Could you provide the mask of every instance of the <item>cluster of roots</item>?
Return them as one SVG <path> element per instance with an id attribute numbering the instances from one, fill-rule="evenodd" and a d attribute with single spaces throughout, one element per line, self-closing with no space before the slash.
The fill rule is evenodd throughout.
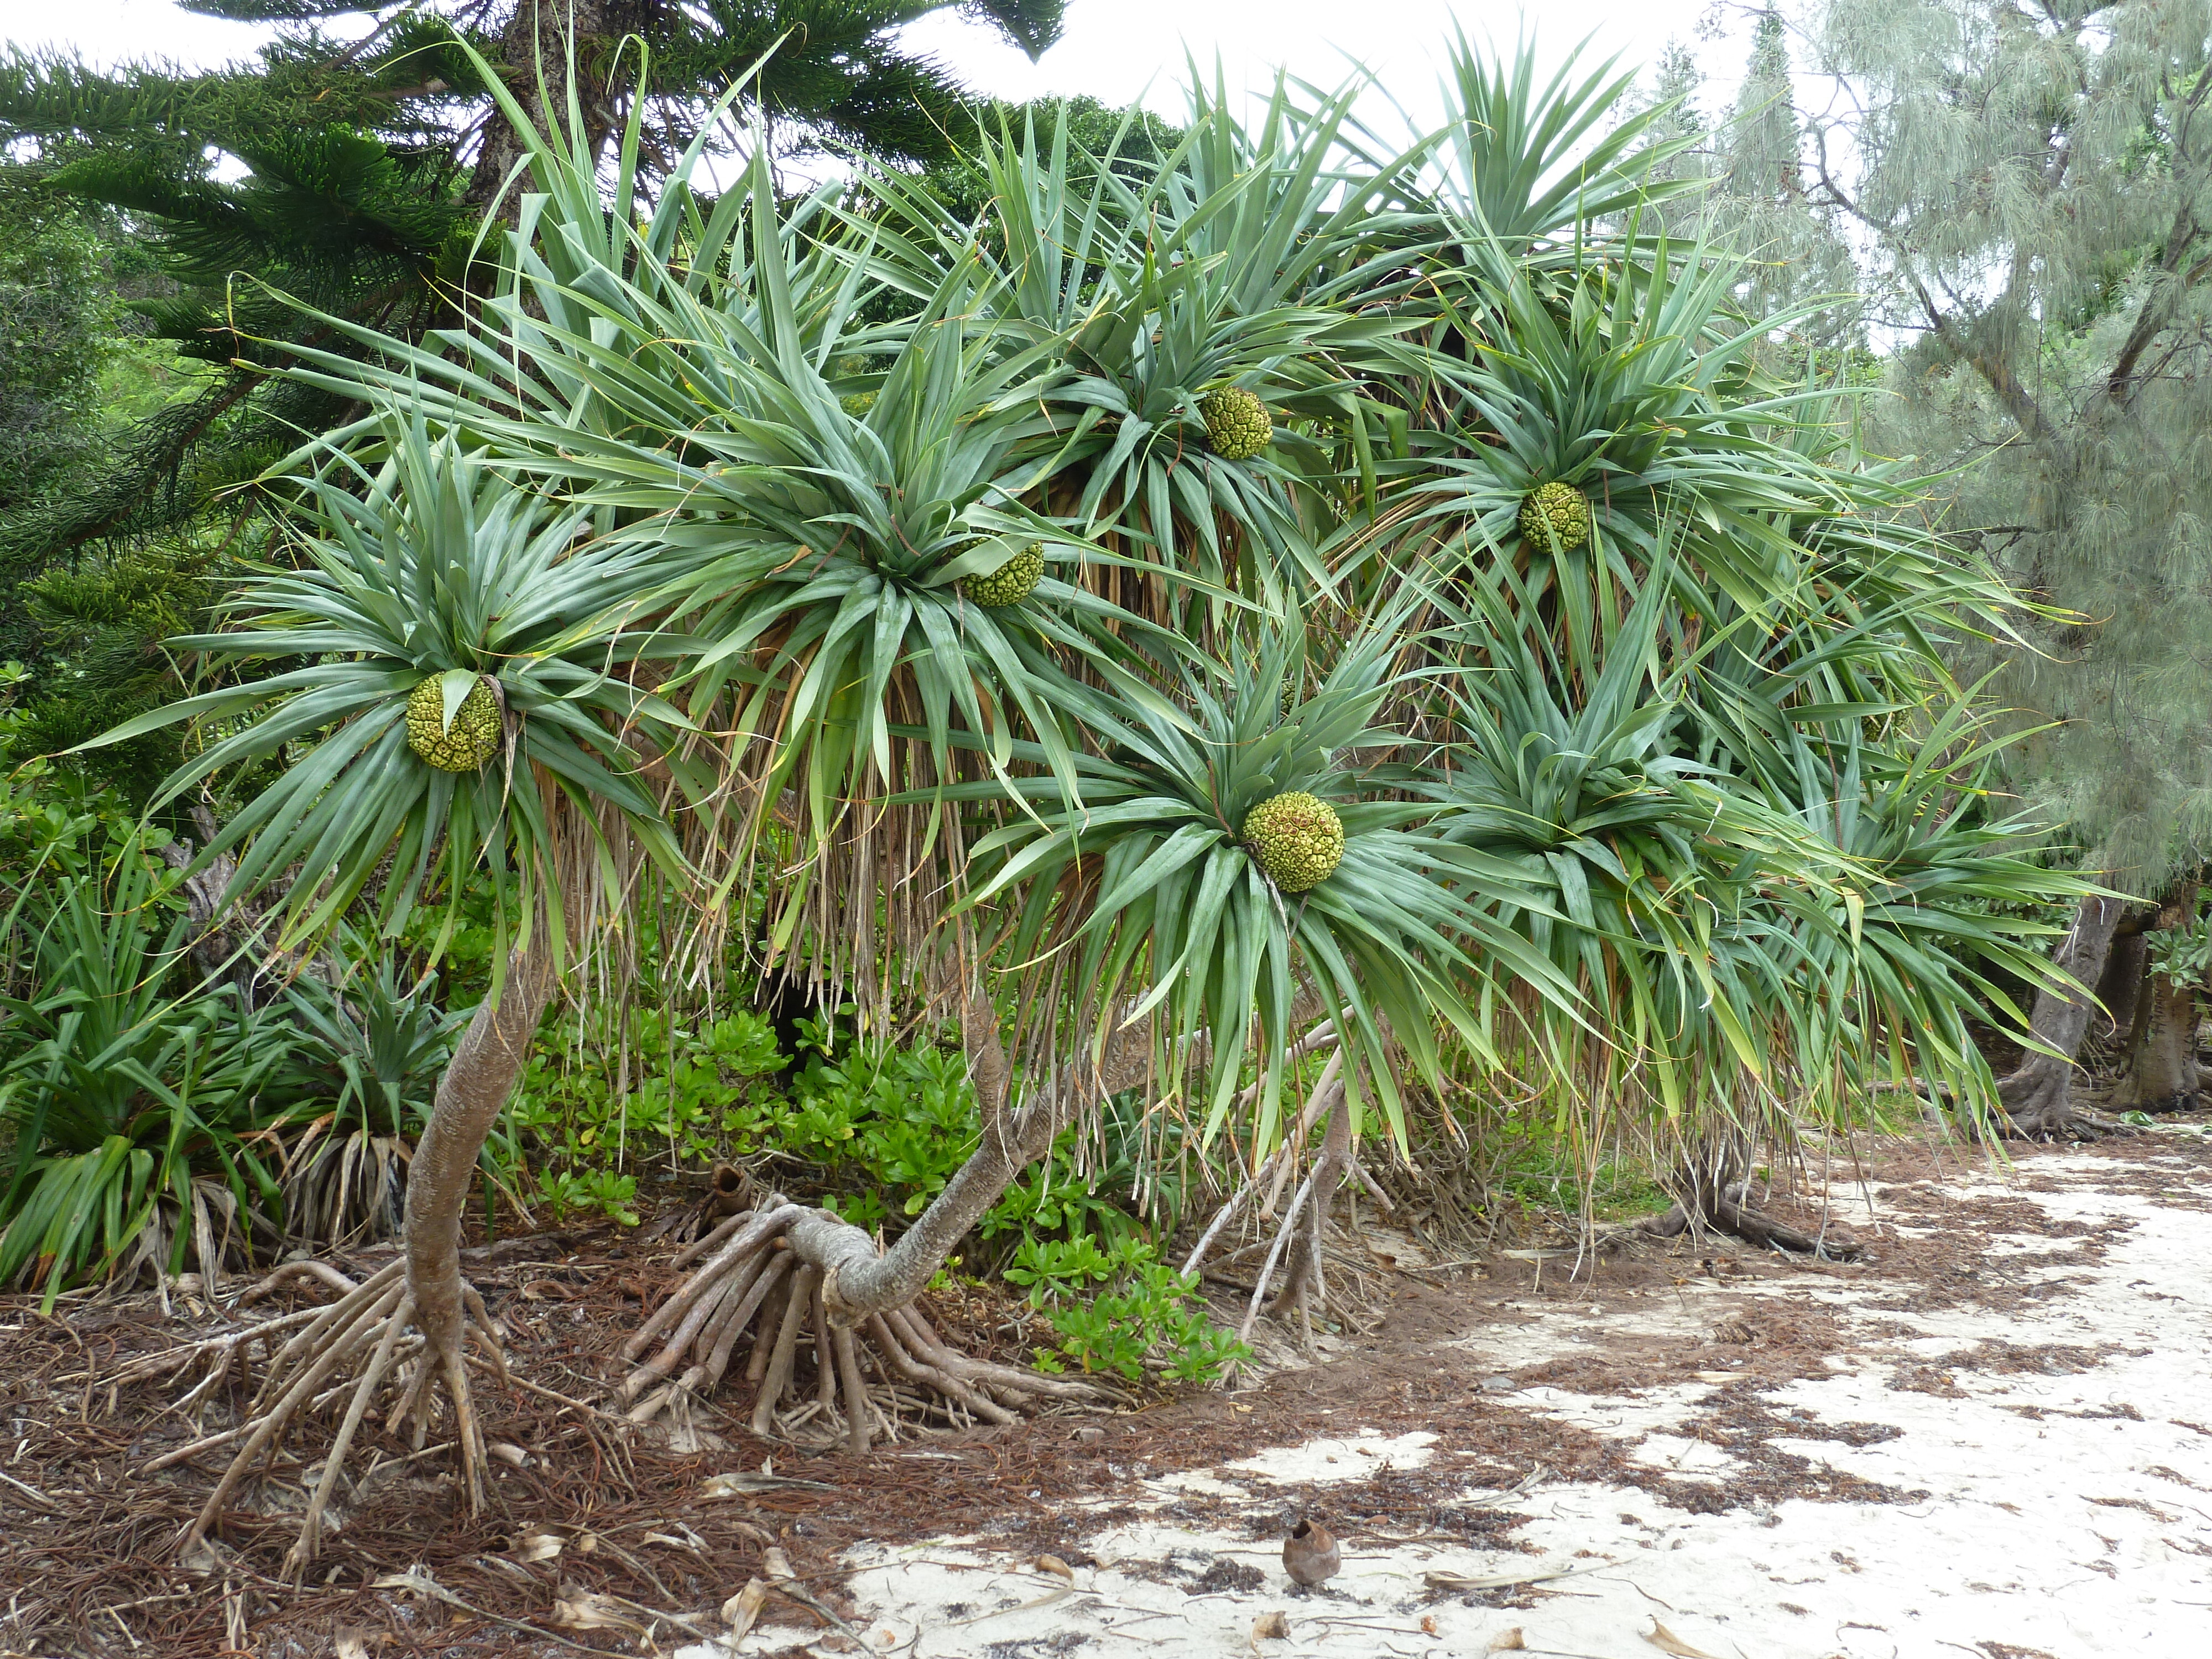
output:
<path id="1" fill-rule="evenodd" d="M 896 1438 L 903 1420 L 963 1429 L 981 1423 L 1009 1423 L 1048 1400 L 1097 1401 L 1102 1392 L 1091 1383 L 1041 1375 L 969 1358 L 943 1340 L 918 1305 L 882 1309 L 842 1321 L 823 1270 L 800 1259 L 786 1235 L 809 1210 L 770 1194 L 757 1206 L 732 1214 L 678 1255 L 674 1266 L 698 1267 L 626 1343 L 621 1355 L 633 1368 L 617 1392 L 630 1421 L 643 1425 L 717 1388 L 744 1354 L 744 1380 L 753 1388 L 750 1428 L 758 1436 L 864 1451 L 878 1437 Z"/>
<path id="2" fill-rule="evenodd" d="M 460 1343 L 436 1343 L 416 1325 L 417 1309 L 406 1285 L 404 1260 L 397 1260 L 357 1284 L 319 1261 L 289 1264 L 250 1291 L 241 1301 L 258 1299 L 295 1276 L 317 1278 L 341 1292 L 333 1303 L 264 1321 L 240 1332 L 174 1350 L 125 1372 L 118 1381 L 132 1381 L 208 1361 L 207 1373 L 177 1407 L 186 1412 L 210 1398 L 232 1376 L 250 1382 L 255 1348 L 265 1356 L 258 1388 L 236 1426 L 170 1450 L 142 1470 L 147 1474 L 211 1450 L 234 1446 L 233 1459 L 179 1544 L 186 1557 L 219 1522 L 226 1504 L 242 1480 L 296 1421 L 343 1398 L 345 1409 L 285 1566 L 295 1574 L 319 1551 L 322 1524 L 352 1441 L 383 1399 L 385 1425 L 422 1451 L 437 1413 L 440 1382 L 453 1408 L 453 1432 L 471 1509 L 481 1504 L 485 1446 L 466 1374 L 471 1364 L 484 1364 L 505 1380 L 500 1329 L 471 1286 L 461 1286 L 466 1310 L 461 1338 L 484 1349 L 482 1358 L 467 1354 Z"/>
<path id="3" fill-rule="evenodd" d="M 755 1433 L 811 1448 L 860 1449 L 906 1431 L 1008 1423 L 1052 1401 L 1098 1401 L 1108 1393 L 1093 1383 L 973 1359 L 945 1340 L 917 1305 L 855 1311 L 836 1297 L 835 1272 L 805 1261 L 788 1235 L 793 1224 L 821 1213 L 771 1194 L 728 1217 L 677 1256 L 674 1267 L 696 1268 L 629 1341 L 621 1358 L 630 1368 L 613 1401 L 635 1425 L 679 1417 L 738 1366 L 752 1388 L 750 1425 Z M 377 1419 L 421 1453 L 435 1422 L 458 1450 L 470 1510 L 483 1503 L 485 1443 L 469 1384 L 472 1366 L 508 1382 L 500 1328 L 475 1290 L 462 1280 L 460 1329 L 443 1340 L 426 1325 L 399 1259 L 357 1283 L 321 1261 L 289 1263 L 240 1297 L 251 1303 L 297 1278 L 313 1279 L 337 1292 L 336 1299 L 161 1354 L 117 1375 L 118 1383 L 206 1369 L 175 1409 L 191 1413 L 229 1382 L 258 1384 L 236 1425 L 168 1451 L 141 1471 L 146 1474 L 213 1450 L 230 1449 L 232 1460 L 178 1547 L 187 1558 L 216 1527 L 239 1485 L 302 1419 L 343 1403 L 343 1413 L 285 1566 L 295 1576 L 319 1553 L 325 1516 L 348 1453 L 364 1423 Z"/>
<path id="4" fill-rule="evenodd" d="M 1757 1249 L 1808 1255 L 1824 1260 L 1850 1261 L 1860 1260 L 1863 1249 L 1856 1241 L 1824 1229 L 1818 1234 L 1806 1232 L 1757 1208 L 1750 1201 L 1750 1182 L 1733 1182 L 1675 1202 L 1665 1213 L 1634 1223 L 1621 1237 L 1670 1239 L 1688 1232 L 1712 1232 L 1733 1237 Z"/>

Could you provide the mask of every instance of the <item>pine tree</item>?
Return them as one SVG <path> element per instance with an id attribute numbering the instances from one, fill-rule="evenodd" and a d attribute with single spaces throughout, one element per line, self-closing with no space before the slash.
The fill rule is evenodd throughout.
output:
<path id="1" fill-rule="evenodd" d="M 1707 181 L 1711 173 L 1712 149 L 1710 125 L 1698 105 L 1705 78 L 1689 43 L 1671 38 L 1650 70 L 1650 88 L 1624 102 L 1623 118 L 1645 123 L 1638 153 L 1650 152 L 1653 158 L 1648 176 L 1656 181 Z M 1707 212 L 1704 191 L 1692 191 L 1663 199 L 1646 208 L 1674 239 L 1693 239 Z"/>
<path id="2" fill-rule="evenodd" d="M 102 251 L 95 229 L 81 214 L 44 202 L 24 201 L 20 191 L 0 201 L 10 222 L 10 234 L 0 246 L 0 513 L 24 505 L 82 466 L 94 444 L 99 376 L 115 336 L 118 297 L 102 267 Z"/>
<path id="3" fill-rule="evenodd" d="M 222 566 L 219 539 L 170 535 L 117 550 L 94 550 L 17 584 L 12 600 L 21 631 L 31 637 L 32 678 L 18 693 L 21 704 L 15 747 L 22 756 L 63 754 L 173 696 L 180 678 L 167 641 L 182 629 L 213 625 L 214 573 Z M 98 750 L 71 763 L 95 783 L 112 787 L 133 806 L 143 807 L 185 751 L 176 733 L 160 732 Z"/>
<path id="4" fill-rule="evenodd" d="M 413 339 L 451 312 L 478 221 L 512 183 L 514 135 L 461 42 L 476 45 L 534 118 L 543 119 L 542 88 L 573 89 L 602 148 L 628 106 L 609 86 L 637 84 L 619 65 L 630 37 L 645 43 L 651 76 L 641 86 L 641 173 L 647 184 L 675 161 L 733 82 L 750 88 L 784 155 L 834 143 L 921 164 L 951 156 L 947 135 L 968 125 L 959 86 L 942 66 L 902 46 L 899 29 L 956 0 L 195 0 L 195 10 L 282 26 L 256 62 L 194 75 L 151 64 L 103 74 L 68 58 L 13 52 L 0 63 L 0 140 L 18 176 L 58 193 L 127 210 L 156 240 L 180 292 L 145 308 L 158 330 L 223 373 L 146 420 L 97 478 L 0 525 L 0 548 L 19 565 L 94 540 L 119 541 L 178 527 L 342 412 L 321 395 L 264 374 L 302 327 L 282 295 L 380 333 Z M 983 0 L 968 6 L 1034 55 L 1056 38 L 1065 0 Z M 325 33 L 328 19 L 363 14 L 375 20 L 367 37 L 349 44 Z M 243 165 L 242 178 L 221 177 L 215 155 Z"/>
<path id="5" fill-rule="evenodd" d="M 0 243 L 0 516 L 27 513 L 80 491 L 94 482 L 114 424 L 107 416 L 111 374 L 129 381 L 131 319 L 125 307 L 126 289 L 140 289 L 145 275 L 115 219 L 0 175 L 0 219 L 9 233 Z M 23 664 L 35 674 L 44 641 L 19 585 L 33 570 L 0 546 L 0 661 Z"/>
<path id="6" fill-rule="evenodd" d="M 2088 867 L 2125 897 L 2083 901 L 2058 960 L 2114 1008 L 2136 1006 L 2142 932 L 2184 923 L 2195 910 L 2194 880 L 2212 850 L 2212 30 L 2206 8 L 2149 0 L 2079 0 L 2028 9 L 1999 0 L 1828 0 L 1816 36 L 1821 69 L 1850 93 L 1815 122 L 1808 189 L 1814 201 L 1846 216 L 1868 258 L 1878 325 L 1908 343 L 1897 362 L 1886 440 L 1939 464 L 1964 464 L 1950 520 L 2047 608 L 2021 616 L 2021 639 L 1960 647 L 1962 677 L 1995 671 L 1997 693 L 2043 732 L 2015 757 L 2012 785 L 2066 817 Z M 2055 1054 L 2031 1054 L 2005 1091 L 2015 1122 L 2032 1133 L 2078 1128 L 2070 1080 L 2094 1010 L 2084 998 L 2045 994 L 2033 1026 Z M 2194 1055 L 2172 1092 L 2195 1095 Z"/>
<path id="7" fill-rule="evenodd" d="M 1862 344 L 1855 295 L 1859 281 L 1854 258 L 1832 207 L 1808 199 L 1804 124 L 1796 112 L 1786 29 L 1781 16 L 1771 9 L 1758 15 L 1748 60 L 1733 106 L 1719 121 L 1708 120 L 1698 106 L 1706 80 L 1691 46 L 1671 40 L 1652 68 L 1650 88 L 1638 107 L 1657 112 L 1644 147 L 1656 153 L 1674 142 L 1688 141 L 1653 165 L 1654 180 L 1695 179 L 1704 188 L 1652 204 L 1671 237 L 1686 240 L 1700 236 L 1747 255 L 1747 278 L 1738 284 L 1737 299 L 1746 315 L 1788 319 L 1782 342 L 1799 358 L 1808 346 L 1820 354 L 1823 369 L 1833 373 L 1839 352 Z"/>
<path id="8" fill-rule="evenodd" d="M 1755 21 L 1752 47 L 1732 112 L 1714 137 L 1714 186 L 1708 204 L 1715 233 L 1751 257 L 1750 276 L 1739 291 L 1747 315 L 1790 317 L 1787 343 L 1801 356 L 1809 346 L 1830 373 L 1840 366 L 1836 355 L 1859 343 L 1856 265 L 1832 204 L 1808 197 L 1805 125 L 1796 108 L 1787 30 L 1779 13 L 1769 8 Z"/>

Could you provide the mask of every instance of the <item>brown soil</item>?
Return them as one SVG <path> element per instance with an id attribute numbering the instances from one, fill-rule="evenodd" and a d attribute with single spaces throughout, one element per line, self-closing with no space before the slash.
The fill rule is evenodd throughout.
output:
<path id="1" fill-rule="evenodd" d="M 749 1435 L 741 1397 L 701 1409 L 696 1424 L 726 1443 L 688 1455 L 642 1443 L 575 1402 L 599 1397 L 603 1364 L 668 1283 L 666 1247 L 595 1230 L 510 1242 L 475 1257 L 471 1275 L 512 1332 L 515 1375 L 549 1394 L 482 1385 L 487 1436 L 525 1461 L 496 1462 L 487 1514 L 463 1516 L 444 1453 L 420 1457 L 365 1429 L 349 1502 L 305 1586 L 283 1583 L 279 1567 L 331 1425 L 320 1421 L 235 1503 L 211 1559 L 180 1566 L 172 1548 L 223 1466 L 218 1451 L 145 1479 L 135 1472 L 160 1452 L 223 1425 L 243 1397 L 213 1403 L 201 1428 L 171 1408 L 184 1387 L 115 1387 L 120 1364 L 231 1326 L 196 1298 L 175 1294 L 168 1319 L 151 1294 L 70 1297 L 50 1317 L 23 1297 L 0 1302 L 0 1654 L 321 1656 L 348 1631 L 374 1656 L 638 1652 L 636 1631 L 557 1626 L 555 1602 L 584 1590 L 615 1598 L 665 1647 L 719 1627 L 715 1611 L 780 1548 L 822 1620 L 847 1614 L 836 1563 L 848 1545 L 974 1533 L 1000 1549 L 1075 1559 L 1068 1507 L 1081 1502 L 1086 1533 L 1159 1507 L 1142 1483 L 1324 1435 L 1436 1434 L 1434 1471 L 1381 1468 L 1369 1478 L 1258 1504 L 1192 1496 L 1164 1514 L 1261 1539 L 1278 1538 L 1291 1516 L 1317 1509 L 1346 1540 L 1440 1539 L 1512 1549 L 1517 1516 L 1465 1500 L 1469 1482 L 1504 1491 L 1540 1473 L 1635 1486 L 1671 1505 L 1707 1512 L 1797 1499 L 1899 1503 L 1923 1495 L 1860 1480 L 1772 1442 L 1875 1443 L 1895 1430 L 1776 1412 L 1762 1391 L 1826 1370 L 1844 1338 L 1819 1304 L 1749 1292 L 1807 1279 L 1881 1289 L 1873 1307 L 2009 1306 L 2068 1292 L 2043 1272 L 2100 1257 L 2113 1229 L 2052 1226 L 2022 1199 L 1960 1194 L 1944 1184 L 1978 1158 L 1901 1140 L 1866 1149 L 1857 1175 L 1881 1195 L 1882 1220 L 1834 1208 L 1867 1253 L 1851 1264 L 1754 1255 L 1714 1238 L 1632 1247 L 1582 1271 L 1499 1256 L 1468 1271 L 1382 1279 L 1369 1328 L 1323 1362 L 1231 1390 L 1159 1394 L 1138 1407 L 807 1458 Z M 1614 1397 L 1698 1380 L 1721 1384 L 1698 1432 L 1733 1455 L 1728 1479 L 1687 1479 L 1628 1457 L 1622 1444 L 1510 1404 L 1512 1389 L 1538 1385 Z M 2212 1205 L 2212 1144 L 2164 1135 L 2102 1144 L 2123 1189 L 2192 1209 Z M 1488 1376 L 1459 1339 L 1581 1309 L 1589 1355 Z M 2080 1370 L 2098 1362 L 2094 1350 L 1984 1345 L 1928 1363 L 1898 1384 L 1941 1394 L 1960 1370 Z M 1030 1334 L 1019 1309 L 979 1293 L 935 1312 L 973 1350 L 1018 1359 Z M 1703 1334 L 1653 1338 L 1631 1319 L 1691 1285 L 1746 1291 Z M 810 1482 L 718 1498 L 702 1490 L 709 1476 L 772 1461 L 777 1474 Z M 1201 1595 L 1242 1589 L 1235 1561 L 1176 1559 L 1161 1566 Z M 1774 1193 L 1762 1207 L 1811 1230 L 1822 1219 L 1815 1194 Z M 450 1600 L 382 1584 L 412 1571 L 435 1583 Z M 2045 1237 L 2048 1249 L 1988 1249 L 1995 1233 Z M 1480 1592 L 1492 1605 L 1524 1605 L 1535 1590 Z M 2013 1149 L 2031 1184 L 2040 1149 Z"/>

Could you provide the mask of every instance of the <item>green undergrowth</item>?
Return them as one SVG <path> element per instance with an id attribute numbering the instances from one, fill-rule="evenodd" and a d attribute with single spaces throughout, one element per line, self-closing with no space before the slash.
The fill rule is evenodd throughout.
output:
<path id="1" fill-rule="evenodd" d="M 1645 1164 L 1620 1149 L 1607 1149 L 1593 1164 L 1545 1127 L 1510 1115 L 1495 1127 L 1499 1157 L 1492 1184 L 1500 1194 L 1529 1208 L 1577 1215 L 1583 1213 L 1586 1190 L 1589 1214 L 1601 1224 L 1625 1222 L 1664 1212 L 1673 1201 Z"/>
<path id="2" fill-rule="evenodd" d="M 318 967 L 272 994 L 247 998 L 227 972 L 208 979 L 191 953 L 188 914 L 160 826 L 141 822 L 119 789 L 26 750 L 27 718 L 9 695 L 21 677 L 0 666 L 0 1285 L 43 1291 L 48 1308 L 64 1290 L 90 1279 L 149 1266 L 174 1275 L 197 1255 L 203 1271 L 266 1262 L 288 1243 L 327 1244 L 362 1233 L 376 1187 L 397 1223 L 397 1185 L 371 1181 L 420 1130 L 459 1023 L 349 928 L 334 933 Z"/>
<path id="3" fill-rule="evenodd" d="M 927 1207 L 973 1152 L 980 1134 L 976 1103 L 959 1052 L 928 1041 L 896 1046 L 860 1042 L 827 1020 L 799 1020 L 797 1055 L 783 1054 L 766 1019 L 744 1006 L 678 1030 L 665 1010 L 631 1010 L 626 1037 L 567 1019 L 554 1025 L 529 1067 L 500 1138 L 503 1160 L 515 1170 L 536 1164 L 532 1196 L 557 1220 L 584 1212 L 635 1225 L 640 1164 L 663 1164 L 673 1173 L 702 1172 L 720 1159 L 745 1165 L 760 1183 L 823 1205 L 858 1226 L 891 1237 Z M 1195 1278 L 1174 1273 L 1159 1254 L 1179 1219 L 1180 1185 L 1160 1182 L 1146 1214 L 1122 1196 L 1135 1187 L 1134 1126 L 1111 1110 L 1088 1157 L 1071 1133 L 990 1206 L 952 1269 L 1018 1286 L 1059 1339 L 1035 1356 L 1041 1367 L 1139 1377 L 1148 1366 L 1181 1381 L 1212 1380 L 1247 1350 L 1207 1322 Z M 626 1048 L 639 1072 L 627 1091 L 605 1058 Z"/>

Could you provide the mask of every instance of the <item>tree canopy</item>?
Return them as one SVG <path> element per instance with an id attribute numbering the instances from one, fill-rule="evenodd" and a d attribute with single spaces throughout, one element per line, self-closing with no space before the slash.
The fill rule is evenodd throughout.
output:
<path id="1" fill-rule="evenodd" d="M 1492 1115 L 1593 1166 L 1605 1147 L 1636 1146 L 1691 1221 L 1825 1249 L 1746 1211 L 1753 1148 L 1855 1122 L 1875 1091 L 1949 1102 L 1972 1128 L 1994 1129 L 1988 1024 L 2032 1042 L 2020 990 L 2072 994 L 2040 946 L 2086 885 L 2041 856 L 2046 826 L 1996 787 L 2011 737 L 1982 689 L 1955 671 L 1965 641 L 2021 641 L 2021 607 L 1984 548 L 1937 521 L 1947 478 L 1868 448 L 1851 366 L 1792 337 L 1820 304 L 1768 262 L 1790 189 L 1759 184 L 1790 137 L 1766 96 L 1787 79 L 1768 30 L 1738 119 L 1737 227 L 1681 236 L 1694 130 L 1615 113 L 1627 76 L 1449 45 L 1444 126 L 1383 153 L 1359 114 L 1364 77 L 1324 94 L 1284 79 L 1252 106 L 1201 83 L 1176 129 L 1066 106 L 980 122 L 962 183 L 880 159 L 793 196 L 758 107 L 737 187 L 702 188 L 724 106 L 660 155 L 649 77 L 574 51 L 574 95 L 538 107 L 476 40 L 456 40 L 514 141 L 530 188 L 470 234 L 480 257 L 417 325 L 260 285 L 267 384 L 338 412 L 264 469 L 270 535 L 224 567 L 213 617 L 166 642 L 203 680 L 102 741 L 186 725 L 195 738 L 155 805 L 223 798 L 235 807 L 179 864 L 213 918 L 255 905 L 258 947 L 285 963 L 475 939 L 489 981 L 452 1050 L 408 1166 L 402 1259 L 353 1284 L 275 1356 L 185 1547 L 221 1521 L 229 1490 L 311 1400 L 350 1397 L 289 1561 L 303 1566 L 370 1400 L 398 1381 L 386 1426 L 450 1408 L 468 1502 L 482 1500 L 484 1452 L 464 1349 L 497 1333 L 460 1273 L 459 1224 L 548 1008 L 607 984 L 716 982 L 734 936 L 758 968 L 805 979 L 872 1041 L 957 1029 L 973 1105 L 951 1169 L 887 1239 L 828 1204 L 734 1180 L 678 1264 L 694 1270 L 628 1339 L 619 1402 L 641 1422 L 714 1387 L 749 1339 L 757 1433 L 795 1431 L 779 1407 L 812 1365 L 811 1429 L 865 1450 L 875 1431 L 864 1366 L 957 1423 L 1097 1389 L 962 1355 L 915 1307 L 951 1253 L 1031 1165 L 1068 1142 L 1152 1180 L 1183 1152 L 1225 1173 L 1224 1220 L 1309 1153 L 1239 1338 L 1285 1260 L 1284 1310 L 1322 1291 L 1318 1218 L 1365 1140 L 1404 1154 Z M 52 1027 L 28 1091 L 1 1262 L 58 1285 L 191 1201 L 193 1152 L 143 1145 Z M 99 921 L 79 883 L 39 919 L 56 938 Z M 202 1156 L 248 1206 L 243 1133 Z"/>
<path id="2" fill-rule="evenodd" d="M 2203 862 L 2212 838 L 2212 659 L 2208 659 L 2207 443 L 2212 441 L 2205 327 L 2212 316 L 2211 14 L 2203 6 L 2131 1 L 2027 7 L 2001 0 L 1869 0 L 1825 8 L 1807 54 L 1821 70 L 1848 80 L 1854 97 L 1813 122 L 1797 189 L 1845 219 L 1869 256 L 1869 316 L 1905 343 L 1894 383 L 1900 399 L 1876 408 L 1884 441 L 1960 471 L 1949 522 L 1982 544 L 2037 610 L 2021 613 L 2032 647 L 1961 655 L 1963 672 L 1996 671 L 1995 694 L 2042 730 L 2007 763 L 2010 779 L 2069 824 L 2089 865 L 2130 893 L 2153 895 Z"/>
<path id="3" fill-rule="evenodd" d="M 301 325 L 291 302 L 403 338 L 418 337 L 462 297 L 479 220 L 513 182 L 520 147 L 490 81 L 509 88 L 520 119 L 544 123 L 542 87 L 573 88 L 591 143 L 602 150 L 634 106 L 640 182 L 661 178 L 726 92 L 759 109 L 766 143 L 787 157 L 829 145 L 923 164 L 951 158 L 954 136 L 972 125 L 963 89 L 945 68 L 900 43 L 901 27 L 954 0 L 711 0 L 702 5 L 614 0 L 580 4 L 349 3 L 348 0 L 204 0 L 212 15 L 280 26 L 256 61 L 195 73 L 152 63 L 99 71 L 67 55 L 11 52 L 0 66 L 0 138 L 18 184 L 121 210 L 155 243 L 174 291 L 141 307 L 155 329 L 214 370 L 196 392 L 151 413 L 101 471 L 68 493 L 0 519 L 0 536 L 22 561 L 93 540 L 127 538 L 178 527 L 342 412 L 327 397 L 266 373 Z M 994 0 L 966 8 L 1033 55 L 1055 39 L 1065 0 Z M 710 146 L 738 143 L 742 124 L 710 131 Z"/>

